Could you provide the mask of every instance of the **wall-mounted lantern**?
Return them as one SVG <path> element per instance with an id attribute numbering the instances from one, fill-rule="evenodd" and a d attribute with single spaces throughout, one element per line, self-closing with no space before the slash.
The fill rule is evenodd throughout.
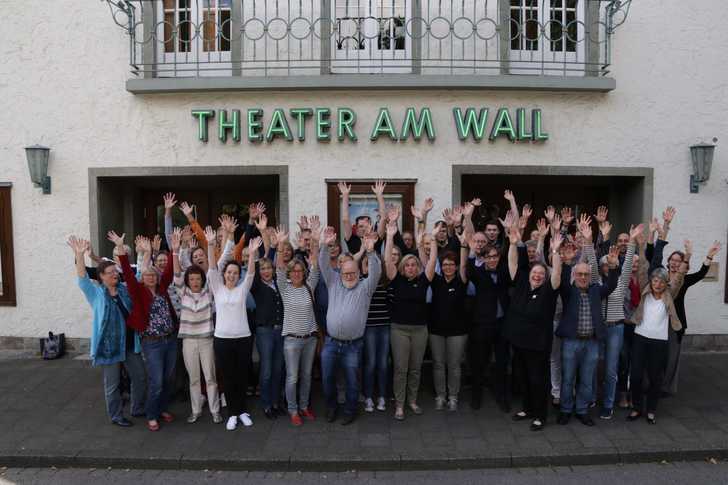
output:
<path id="1" fill-rule="evenodd" d="M 714 144 L 700 143 L 690 147 L 690 151 L 691 155 L 693 172 L 690 177 L 690 193 L 699 193 L 699 184 L 705 184 L 708 180 L 710 175 L 715 148 Z"/>
<path id="2" fill-rule="evenodd" d="M 50 148 L 39 145 L 36 144 L 25 148 L 31 180 L 36 187 L 42 187 L 43 194 L 51 194 L 51 178 L 47 175 L 48 171 L 48 163 Z"/>

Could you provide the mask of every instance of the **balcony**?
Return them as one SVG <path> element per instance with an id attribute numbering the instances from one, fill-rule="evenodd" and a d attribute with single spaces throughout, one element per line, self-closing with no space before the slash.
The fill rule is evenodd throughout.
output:
<path id="1" fill-rule="evenodd" d="M 609 74 L 612 38 L 616 28 L 625 21 L 632 0 L 132 0 L 100 0 L 108 5 L 115 23 L 128 33 L 131 77 L 126 88 L 134 93 L 252 90 L 407 89 L 493 89 L 607 92 L 615 88 L 616 82 Z"/>

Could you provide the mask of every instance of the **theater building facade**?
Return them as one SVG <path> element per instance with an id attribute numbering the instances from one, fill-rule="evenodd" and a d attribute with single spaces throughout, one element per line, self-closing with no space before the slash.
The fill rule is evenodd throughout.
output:
<path id="1" fill-rule="evenodd" d="M 504 205 L 503 188 L 513 189 L 520 203 L 530 203 L 539 215 L 547 204 L 571 206 L 579 213 L 607 204 L 615 234 L 671 205 L 678 209 L 667 250 L 682 248 L 684 238 L 694 241 L 696 265 L 714 240 L 727 238 L 728 120 L 723 26 L 728 23 L 728 12 L 719 0 L 668 2 L 656 0 L 179 0 L 27 0 L 20 9 L 3 6 L 0 81 L 3 105 L 0 135 L 0 264 L 3 273 L 0 300 L 0 348 L 34 347 L 46 331 L 63 332 L 81 351 L 90 333 L 90 311 L 75 283 L 72 255 L 64 241 L 70 233 L 90 238 L 98 254 L 109 256 L 112 248 L 103 235 L 111 228 L 131 236 L 163 231 L 162 193 L 171 191 L 195 206 L 201 224 L 213 223 L 222 211 L 243 218 L 251 201 L 264 201 L 273 222 L 292 226 L 302 214 L 320 214 L 329 224 L 340 227 L 338 180 L 352 182 L 352 213 L 373 211 L 372 180 L 387 180 L 387 201 L 404 207 L 403 227 L 413 226 L 408 207 L 433 196 L 436 213 L 477 196 L 487 205 Z M 725 244 L 706 279 L 687 293 L 688 345 L 709 348 L 728 347 L 728 303 Z M 41 173 L 43 150 L 24 150 L 34 144 L 48 147 L 47 184 Z"/>

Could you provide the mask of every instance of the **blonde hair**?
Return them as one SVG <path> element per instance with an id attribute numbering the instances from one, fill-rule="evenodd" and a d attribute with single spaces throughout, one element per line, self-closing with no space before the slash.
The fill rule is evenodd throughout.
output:
<path id="1" fill-rule="evenodd" d="M 287 278 L 290 278 L 290 273 L 296 266 L 300 266 L 303 270 L 304 278 L 305 279 L 307 275 L 307 268 L 304 262 L 298 258 L 294 257 L 287 265 L 286 270 L 286 274 Z"/>
<path id="2" fill-rule="evenodd" d="M 404 268 L 406 264 L 409 260 L 414 260 L 417 264 L 419 271 L 423 270 L 422 269 L 422 264 L 418 257 L 414 255 L 410 254 L 406 254 L 408 255 L 403 256 L 398 265 L 398 270 L 400 274 L 404 274 Z"/>

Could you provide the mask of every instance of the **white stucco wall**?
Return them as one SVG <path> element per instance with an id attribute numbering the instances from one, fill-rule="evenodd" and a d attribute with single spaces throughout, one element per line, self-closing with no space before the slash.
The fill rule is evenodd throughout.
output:
<path id="1" fill-rule="evenodd" d="M 0 335 L 38 336 L 50 329 L 75 337 L 88 337 L 90 311 L 75 283 L 71 254 L 64 242 L 69 233 L 89 235 L 88 168 L 134 166 L 289 165 L 290 218 L 313 212 L 325 215 L 325 178 L 417 178 L 416 197 L 434 196 L 437 212 L 451 203 L 452 164 L 558 165 L 654 168 L 654 209 L 670 204 L 679 208 L 670 239 L 679 244 L 687 236 L 695 241 L 697 263 L 714 239 L 727 240 L 726 202 L 728 170 L 728 100 L 728 63 L 723 30 L 728 14 L 721 0 L 693 2 L 635 1 L 628 20 L 615 35 L 612 72 L 618 88 L 609 94 L 569 94 L 510 92 L 375 92 L 191 94 L 134 96 L 123 89 L 128 75 L 128 37 L 114 25 L 104 4 L 82 0 L 27 0 L 21 7 L 0 9 L 0 92 L 4 104 L 0 114 L 0 181 L 12 182 L 17 300 L 17 307 L 0 307 Z M 218 109 L 261 107 L 265 109 L 301 107 L 351 107 L 357 112 L 359 142 L 319 144 L 310 137 L 305 143 L 292 143 L 223 145 L 213 138 L 206 145 L 197 141 L 191 108 L 208 107 Z M 550 141 L 541 145 L 513 144 L 504 139 L 479 144 L 457 141 L 451 111 L 454 106 L 542 108 Z M 370 144 L 367 133 L 380 106 L 388 106 L 399 124 L 406 106 L 431 106 L 439 136 L 436 142 L 394 144 L 386 140 Z M 692 333 L 728 333 L 728 306 L 723 303 L 725 248 L 717 258 L 721 263 L 720 281 L 702 283 L 688 292 L 687 305 Z M 720 138 L 710 182 L 695 195 L 688 192 L 690 165 L 688 146 L 700 140 L 709 141 L 715 136 Z M 23 146 L 39 143 L 52 147 L 49 175 L 53 178 L 53 194 L 45 196 L 30 183 Z"/>

